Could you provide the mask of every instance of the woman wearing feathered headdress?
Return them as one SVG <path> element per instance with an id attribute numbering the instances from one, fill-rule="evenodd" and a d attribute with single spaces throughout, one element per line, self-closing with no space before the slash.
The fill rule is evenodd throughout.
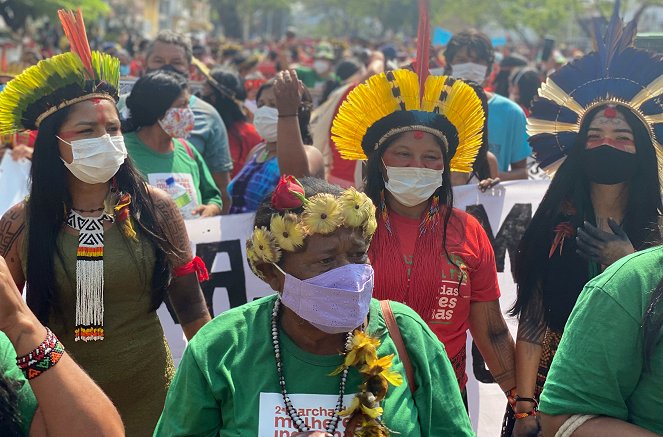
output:
<path id="1" fill-rule="evenodd" d="M 355 160 L 367 158 L 365 191 L 377 207 L 378 228 L 368 253 L 375 270 L 375 294 L 377 298 L 404 302 L 416 311 L 444 344 L 455 369 L 459 387 L 465 389 L 466 333 L 469 328 L 479 349 L 500 386 L 506 392 L 514 386 L 513 363 L 514 346 L 500 309 L 496 265 L 490 241 L 479 222 L 471 216 L 453 207 L 451 172 L 469 173 L 479 150 L 484 145 L 485 121 L 485 94 L 462 81 L 449 77 L 428 75 L 427 34 L 428 30 L 426 14 L 421 16 L 417 71 L 398 70 L 374 76 L 351 91 L 340 108 L 332 126 L 332 138 L 342 157 Z"/>
<path id="2" fill-rule="evenodd" d="M 165 193 L 147 187 L 128 159 L 115 104 L 118 96 L 119 61 L 111 56 L 90 50 L 81 14 L 61 11 L 60 18 L 73 51 L 55 56 L 29 68 L 10 82 L 0 96 L 0 133 L 29 129 L 38 130 L 32 168 L 32 185 L 29 199 L 13 207 L 0 222 L 0 255 L 5 257 L 14 280 L 20 290 L 27 284 L 27 303 L 43 324 L 47 324 L 76 360 L 111 398 L 122 415 L 128 435 L 150 435 L 156 424 L 174 368 L 156 311 L 167 295 L 187 336 L 191 337 L 210 318 L 195 272 L 204 270 L 201 261 L 193 259 L 183 221 L 177 208 Z"/>
<path id="3" fill-rule="evenodd" d="M 661 152 L 659 141 L 663 133 L 663 107 L 660 100 L 663 63 L 658 56 L 630 47 L 635 31 L 634 22 L 625 27 L 618 17 L 619 5 L 618 1 L 605 38 L 597 42 L 599 50 L 569 64 L 555 73 L 542 85 L 528 121 L 531 145 L 542 168 L 555 172 L 549 188 L 521 241 L 515 263 L 515 278 L 519 292 L 512 313 L 520 318 L 517 342 L 517 395 L 515 409 L 515 436 L 532 435 L 538 432 L 536 413 L 537 402 L 569 316 L 584 285 L 608 266 L 628 254 L 660 243 L 661 239 L 658 223 L 662 211 L 658 156 Z M 503 435 L 509 436 L 514 421 L 507 419 Z"/>

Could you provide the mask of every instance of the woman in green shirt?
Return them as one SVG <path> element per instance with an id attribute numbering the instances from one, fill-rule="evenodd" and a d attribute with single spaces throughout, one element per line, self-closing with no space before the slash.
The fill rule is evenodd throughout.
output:
<path id="1" fill-rule="evenodd" d="M 168 394 L 165 407 L 154 436 L 238 436 L 295 435 L 318 436 L 325 432 L 332 435 L 388 436 L 391 432 L 406 436 L 466 436 L 473 435 L 452 368 L 444 347 L 416 313 L 402 304 L 381 302 L 372 299 L 373 269 L 368 263 L 367 250 L 376 227 L 374 206 L 368 197 L 352 188 L 344 191 L 319 179 L 303 179 L 301 184 L 293 177 L 283 177 L 272 196 L 265 198 L 256 214 L 254 235 L 247 245 L 247 254 L 251 267 L 276 293 L 221 314 L 200 331 L 187 347 Z"/>
<path id="2" fill-rule="evenodd" d="M 176 73 L 165 71 L 156 71 L 140 78 L 135 84 L 125 103 L 132 114 L 123 126 L 125 142 L 129 155 L 137 168 L 149 184 L 168 191 L 167 180 L 172 177 L 176 183 L 186 188 L 190 198 L 194 200 L 195 208 L 192 204 L 189 210 L 181 209 L 186 219 L 197 217 L 209 217 L 221 214 L 222 204 L 221 195 L 204 160 L 197 150 L 185 139 L 194 127 L 194 116 L 189 106 L 189 93 L 186 79 Z"/>

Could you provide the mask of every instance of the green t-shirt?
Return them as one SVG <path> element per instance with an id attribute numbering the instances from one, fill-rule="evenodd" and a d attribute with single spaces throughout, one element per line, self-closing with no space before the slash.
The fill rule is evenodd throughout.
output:
<path id="1" fill-rule="evenodd" d="M 192 157 L 181 142 L 187 140 L 180 139 L 174 140 L 175 144 L 174 151 L 169 153 L 159 153 L 151 149 L 140 140 L 135 132 L 124 134 L 126 148 L 133 162 L 149 184 L 162 189 L 166 187 L 166 179 L 173 176 L 175 180 L 186 188 L 191 196 L 197 200 L 197 204 L 214 204 L 222 206 L 221 194 L 214 181 L 208 168 L 199 152 L 193 146 L 189 145 Z"/>
<path id="2" fill-rule="evenodd" d="M 251 436 L 288 435 L 293 431 L 281 397 L 271 336 L 271 315 L 276 295 L 271 295 L 221 314 L 201 329 L 188 345 L 168 393 L 165 406 L 154 436 Z M 404 305 L 391 303 L 414 369 L 417 390 L 413 398 L 405 381 L 400 387 L 391 387 L 383 404 L 385 425 L 404 436 L 474 436 L 462 401 L 454 373 L 443 346 L 416 313 Z M 288 393 L 293 404 L 315 429 L 323 429 L 337 401 L 340 377 L 328 375 L 343 361 L 340 355 L 323 356 L 304 352 L 281 330 L 281 353 Z M 398 353 L 389 335 L 377 301 L 372 300 L 367 333 L 381 337 L 382 343 L 378 350 L 379 356 Z M 348 374 L 345 407 L 359 389 L 361 377 L 353 367 Z M 395 357 L 393 370 L 405 375 L 401 361 Z"/>
<path id="3" fill-rule="evenodd" d="M 566 325 L 563 336 L 550 370 L 541 396 L 540 411 L 550 415 L 575 414 L 588 414 L 609 416 L 626 421 L 663 435 L 663 410 L 661 404 L 663 389 L 663 345 L 659 342 L 651 360 L 651 371 L 644 371 L 643 331 L 641 327 L 644 314 L 649 304 L 651 294 L 663 276 L 663 247 L 657 247 L 633 254 L 615 263 L 585 286 Z"/>
<path id="4" fill-rule="evenodd" d="M 27 437 L 37 406 L 37 401 L 31 388 L 27 380 L 16 364 L 16 353 L 13 346 L 4 333 L 0 332 L 0 369 L 7 380 L 15 383 L 20 421 L 21 429 Z"/>

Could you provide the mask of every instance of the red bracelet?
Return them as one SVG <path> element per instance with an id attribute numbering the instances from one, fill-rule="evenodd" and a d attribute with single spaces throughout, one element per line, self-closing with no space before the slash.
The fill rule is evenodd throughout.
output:
<path id="1" fill-rule="evenodd" d="M 529 412 L 523 413 L 516 413 L 514 414 L 514 418 L 517 420 L 527 418 L 525 417 L 535 416 L 538 414 L 537 413 L 536 409 L 534 409 Z"/>
<path id="2" fill-rule="evenodd" d="M 174 277 L 180 277 L 188 275 L 192 273 L 196 273 L 198 278 L 198 282 L 204 282 L 209 280 L 209 274 L 207 269 L 204 263 L 201 258 L 196 256 L 188 263 L 184 265 L 174 269 Z"/>

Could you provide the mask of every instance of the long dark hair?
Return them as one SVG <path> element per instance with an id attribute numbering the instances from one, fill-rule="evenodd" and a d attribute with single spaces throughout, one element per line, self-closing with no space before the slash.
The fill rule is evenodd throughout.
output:
<path id="1" fill-rule="evenodd" d="M 518 297 L 511 311 L 511 315 L 520 315 L 536 297 L 549 262 L 549 252 L 554 228 L 560 220 L 564 204 L 568 202 L 577 212 L 569 218 L 574 229 L 581 226 L 584 220 L 593 221 L 591 201 L 589 192 L 590 184 L 583 172 L 583 159 L 589 126 L 592 119 L 603 107 L 598 107 L 586 115 L 575 144 L 555 175 L 520 243 L 514 264 L 514 275 L 518 290 Z M 635 174 L 628 183 L 628 201 L 623 223 L 623 227 L 635 249 L 639 250 L 659 244 L 661 238 L 658 223 L 663 207 L 661 203 L 660 187 L 655 150 L 647 130 L 640 120 L 628 110 L 618 106 L 617 110 L 623 115 L 633 131 L 636 148 L 637 169 Z"/>
<path id="2" fill-rule="evenodd" d="M 314 144 L 313 143 L 312 135 L 310 131 L 310 121 L 313 101 L 312 96 L 308 88 L 304 86 L 300 106 L 298 109 L 298 116 L 299 126 L 303 144 L 308 145 Z M 258 90 L 256 96 L 256 101 L 258 101 L 262 92 L 274 86 L 274 79 L 271 79 L 262 85 Z"/>
<path id="3" fill-rule="evenodd" d="M 32 184 L 30 196 L 27 207 L 27 287 L 27 303 L 43 324 L 48 323 L 49 310 L 56 307 L 58 292 L 54 269 L 54 263 L 56 255 L 62 262 L 63 256 L 57 245 L 57 238 L 63 227 L 66 213 L 71 207 L 71 198 L 67 185 L 67 171 L 60 158 L 56 135 L 70 113 L 70 107 L 61 110 L 48 117 L 40 124 L 33 154 L 31 174 Z M 166 237 L 156 217 L 155 207 L 151 199 L 147 186 L 128 157 L 114 176 L 119 190 L 131 195 L 131 216 L 141 238 L 145 238 L 154 246 L 156 259 L 152 281 L 152 309 L 156 310 L 162 302 L 169 284 L 171 268 L 167 255 L 177 251 Z"/>
<path id="4" fill-rule="evenodd" d="M 231 70 L 221 67 L 213 69 L 210 74 L 218 84 L 218 87 L 210 83 L 215 98 L 208 102 L 212 104 L 220 115 L 228 132 L 230 132 L 233 125 L 238 122 L 247 120 L 246 116 L 237 102 L 246 100 L 246 94 L 239 75 Z"/>
<path id="5" fill-rule="evenodd" d="M 163 118 L 166 112 L 188 86 L 186 78 L 180 74 L 165 70 L 156 70 L 138 79 L 134 85 L 129 96 L 127 97 L 126 104 L 131 114 L 130 118 L 124 120 L 122 128 L 124 133 L 134 131 L 142 127 L 154 125 L 159 119 Z"/>

